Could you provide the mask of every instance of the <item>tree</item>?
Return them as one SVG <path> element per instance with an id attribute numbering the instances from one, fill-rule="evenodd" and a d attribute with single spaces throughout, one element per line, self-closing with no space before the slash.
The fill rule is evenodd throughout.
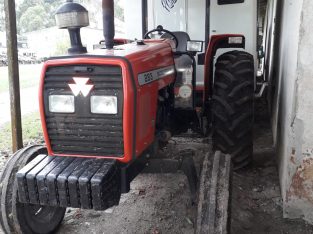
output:
<path id="1" fill-rule="evenodd" d="M 63 55 L 67 53 L 68 49 L 70 46 L 69 41 L 65 40 L 59 40 L 56 45 L 56 49 L 54 53 L 54 57 L 55 56 Z"/>
<path id="2" fill-rule="evenodd" d="M 18 5 L 17 10 L 18 33 L 22 33 L 49 27 L 55 26 L 55 21 L 54 16 L 56 9 L 65 1 L 61 0 L 23 0 L 21 4 Z"/>
<path id="3" fill-rule="evenodd" d="M 55 20 L 54 15 L 58 7 L 62 5 L 66 0 L 20 0 L 21 1 L 17 6 L 17 23 L 18 33 L 23 33 L 31 31 L 50 27 L 55 26 Z M 75 0 L 84 5 L 87 9 L 89 11 L 90 23 L 91 26 L 97 28 L 102 28 L 102 20 L 101 0 Z M 120 0 L 115 0 L 115 17 L 124 22 L 124 10 L 121 5 Z M 1 22 L 1 12 L 0 14 L 0 24 Z M 0 3 L 4 1 L 0 0 Z"/>
<path id="4" fill-rule="evenodd" d="M 20 31 L 21 33 L 28 32 L 36 30 L 45 28 L 45 27 L 47 24 L 47 15 L 43 6 L 38 5 L 38 6 L 31 7 L 26 10 L 24 14 L 22 14 L 22 15 L 19 22 Z"/>
<path id="5" fill-rule="evenodd" d="M 115 0 L 115 6 L 114 4 L 115 10 L 114 8 L 115 13 L 115 17 L 124 22 L 124 10 L 121 5 L 120 2 L 120 0 Z"/>

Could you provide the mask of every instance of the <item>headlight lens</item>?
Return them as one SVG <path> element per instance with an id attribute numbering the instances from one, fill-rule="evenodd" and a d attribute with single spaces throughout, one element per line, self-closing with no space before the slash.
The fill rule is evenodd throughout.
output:
<path id="1" fill-rule="evenodd" d="M 50 112 L 59 113 L 74 113 L 75 111 L 74 96 L 70 95 L 50 95 L 49 98 L 49 110 Z"/>
<path id="2" fill-rule="evenodd" d="M 91 112 L 95 114 L 117 114 L 118 112 L 117 101 L 117 97 L 115 96 L 91 96 Z"/>
<path id="3" fill-rule="evenodd" d="M 202 52 L 203 48 L 203 41 L 187 41 L 187 51 L 190 52 Z"/>
<path id="4" fill-rule="evenodd" d="M 192 94 L 192 90 L 190 86 L 186 85 L 182 86 L 179 88 L 179 96 L 182 98 L 190 98 Z"/>

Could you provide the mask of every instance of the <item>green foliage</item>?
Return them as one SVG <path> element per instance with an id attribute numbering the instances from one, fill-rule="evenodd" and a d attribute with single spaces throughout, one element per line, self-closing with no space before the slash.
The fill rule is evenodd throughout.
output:
<path id="1" fill-rule="evenodd" d="M 70 46 L 69 41 L 58 41 L 56 46 L 56 50 L 54 54 L 55 56 L 60 55 L 68 54 L 67 53 L 67 51 Z"/>
<path id="2" fill-rule="evenodd" d="M 97 23 L 97 18 L 101 17 L 102 15 L 101 0 L 80 0 L 77 2 L 79 2 L 85 6 L 89 12 L 90 20 L 91 23 Z M 121 5 L 121 1 L 119 0 L 114 0 L 114 9 L 115 17 L 122 21 L 124 21 L 124 10 Z M 101 23 L 101 28 L 102 26 L 102 21 Z"/>
<path id="3" fill-rule="evenodd" d="M 16 10 L 18 34 L 23 33 L 41 29 L 50 27 L 55 26 L 55 21 L 54 14 L 58 7 L 62 5 L 66 0 L 21 0 L 16 2 Z M 102 27 L 102 21 L 99 22 L 99 18 L 100 20 L 102 15 L 101 4 L 101 0 L 76 0 L 85 6 L 89 12 L 90 20 L 91 24 L 97 28 Z M 115 17 L 124 22 L 124 10 L 121 5 L 121 0 L 115 0 Z M 0 0 L 0 31 L 5 31 L 4 8 L 4 0 Z"/>
<path id="4" fill-rule="evenodd" d="M 115 13 L 115 17 L 122 21 L 124 21 L 124 10 L 121 6 L 120 4 L 120 0 L 115 0 L 115 6 L 114 4 L 115 10 L 114 8 Z"/>
<path id="5" fill-rule="evenodd" d="M 41 63 L 36 65 L 25 65 L 19 66 L 20 76 L 20 85 L 21 89 L 23 89 L 31 87 L 35 87 L 39 85 L 39 79 L 42 67 Z M 0 94 L 4 92 L 8 92 L 9 90 L 8 68 L 8 67 L 0 67 Z"/>
<path id="6" fill-rule="evenodd" d="M 29 7 L 21 17 L 19 21 L 20 31 L 21 33 L 28 32 L 45 28 L 47 25 L 47 17 L 48 17 L 43 6 L 37 5 L 38 6 Z"/>
<path id="7" fill-rule="evenodd" d="M 64 1 L 62 0 L 23 0 L 21 4 L 18 5 L 17 10 L 17 14 L 18 32 L 21 33 L 28 32 L 41 29 L 50 27 L 55 26 L 54 14 L 57 9 Z"/>
<path id="8" fill-rule="evenodd" d="M 39 113 L 37 111 L 36 113 L 32 113 L 25 116 L 23 116 L 22 124 L 23 134 L 24 144 L 30 141 L 38 140 L 43 138 Z M 0 127 L 0 150 L 7 150 L 11 148 L 11 127 L 10 123 L 6 123 Z"/>

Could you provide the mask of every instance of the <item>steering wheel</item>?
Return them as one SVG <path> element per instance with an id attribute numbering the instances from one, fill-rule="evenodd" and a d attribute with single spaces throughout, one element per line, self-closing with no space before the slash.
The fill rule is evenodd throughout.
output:
<path id="1" fill-rule="evenodd" d="M 157 32 L 161 35 L 162 33 L 162 37 L 164 34 L 168 34 L 172 37 L 169 37 L 169 39 L 174 40 L 176 45 L 176 49 L 177 48 L 179 43 L 177 37 L 171 32 L 163 28 L 164 27 L 160 25 L 158 26 L 156 27 L 158 28 L 149 31 L 144 35 L 144 39 L 151 39 L 151 37 L 149 35 L 152 33 Z"/>

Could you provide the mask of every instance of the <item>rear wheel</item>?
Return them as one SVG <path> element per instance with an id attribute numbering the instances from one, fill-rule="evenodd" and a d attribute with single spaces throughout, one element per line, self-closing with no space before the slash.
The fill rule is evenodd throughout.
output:
<path id="1" fill-rule="evenodd" d="M 3 229 L 6 233 L 32 233 L 36 234 L 51 233 L 57 229 L 62 221 L 65 213 L 65 208 L 60 208 L 27 204 L 20 203 L 18 199 L 18 192 L 17 183 L 15 177 L 17 171 L 24 167 L 30 161 L 40 154 L 47 154 L 46 148 L 42 146 L 31 146 L 23 149 L 14 154 L 6 164 L 0 178 L 0 199 L 1 209 L 0 222 Z"/>
<path id="2" fill-rule="evenodd" d="M 213 146 L 215 150 L 219 150 L 232 156 L 233 165 L 235 169 L 243 168 L 251 163 L 253 158 L 253 130 L 254 108 L 254 63 L 253 56 L 243 51 L 232 51 L 222 55 L 217 59 L 215 73 L 213 93 L 212 114 L 213 112 Z"/>

